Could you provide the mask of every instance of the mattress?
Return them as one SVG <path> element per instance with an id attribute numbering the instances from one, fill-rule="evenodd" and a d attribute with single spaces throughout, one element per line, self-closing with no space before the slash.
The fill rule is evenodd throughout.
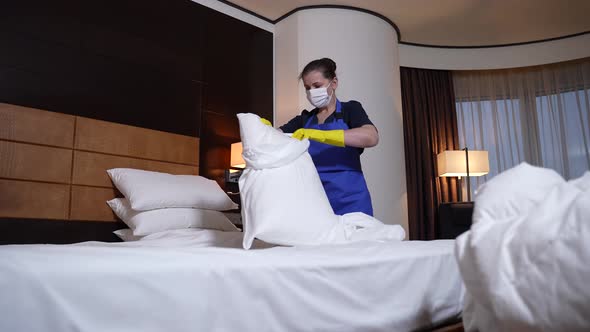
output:
<path id="1" fill-rule="evenodd" d="M 240 249 L 243 233 L 188 229 L 155 234 L 137 242 L 115 243 L 88 242 L 72 245 L 18 245 L 0 246 L 0 313 L 0 331 L 179 331 L 408 331 L 429 326 L 457 316 L 461 311 L 464 290 L 453 254 L 454 241 L 401 241 L 389 242 L 367 241 L 347 244 L 306 247 L 274 247 L 257 241 L 253 251 Z"/>

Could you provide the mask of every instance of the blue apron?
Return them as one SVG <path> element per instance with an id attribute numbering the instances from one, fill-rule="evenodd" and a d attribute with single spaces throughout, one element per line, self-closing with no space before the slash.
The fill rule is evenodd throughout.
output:
<path id="1" fill-rule="evenodd" d="M 351 147 L 338 147 L 310 140 L 309 152 L 314 162 L 327 195 L 335 214 L 340 215 L 352 212 L 363 212 L 368 215 L 373 216 L 373 210 L 370 195 L 361 168 L 360 155 L 357 148 Z M 341 110 L 341 104 L 338 99 L 336 102 L 336 110 L 334 114 L 334 121 L 330 123 L 318 124 L 312 124 L 314 118 L 317 119 L 317 115 L 311 116 L 308 120 L 304 127 L 308 129 L 331 130 L 345 130 L 349 129 L 348 125 L 344 122 Z"/>

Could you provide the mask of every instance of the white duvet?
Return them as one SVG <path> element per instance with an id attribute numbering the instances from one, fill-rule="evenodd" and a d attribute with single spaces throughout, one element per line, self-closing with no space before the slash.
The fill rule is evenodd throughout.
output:
<path id="1" fill-rule="evenodd" d="M 590 171 L 579 179 L 567 182 L 553 171 L 523 164 L 500 174 L 480 188 L 476 196 L 472 229 L 457 239 L 456 254 L 467 291 L 466 305 L 463 317 L 467 331 L 590 331 Z"/>
<path id="2" fill-rule="evenodd" d="M 255 240 L 253 250 L 242 250 L 242 233 L 187 229 L 149 235 L 138 242 L 116 243 L 87 242 L 75 245 L 26 245 L 0 246 L 0 331 L 15 332 L 119 331 L 124 332 L 263 331 L 408 331 L 428 326 L 458 315 L 461 309 L 463 290 L 453 253 L 453 241 L 410 242 L 394 241 L 361 241 L 349 244 L 299 247 L 274 247 Z"/>

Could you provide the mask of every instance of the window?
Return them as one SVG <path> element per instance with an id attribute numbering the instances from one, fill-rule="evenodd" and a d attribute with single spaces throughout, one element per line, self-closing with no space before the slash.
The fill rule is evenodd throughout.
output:
<path id="1" fill-rule="evenodd" d="M 590 58 L 585 61 L 511 70 L 479 71 L 458 71 L 453 74 L 460 146 L 471 149 L 488 150 L 491 171 L 488 175 L 471 179 L 472 190 L 499 173 L 523 162 L 554 169 L 567 179 L 579 177 L 586 171 L 590 170 Z"/>

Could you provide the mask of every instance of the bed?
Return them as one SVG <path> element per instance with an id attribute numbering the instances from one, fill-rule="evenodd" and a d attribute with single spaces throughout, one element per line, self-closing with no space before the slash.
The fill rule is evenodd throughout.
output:
<path id="1" fill-rule="evenodd" d="M 70 245 L 45 245 L 5 246 L 0 249 L 0 288 L 4 290 L 0 302 L 0 311 L 7 314 L 0 322 L 1 331 L 195 331 L 255 331 L 409 331 L 442 323 L 459 315 L 463 288 L 454 262 L 453 241 L 357 243 L 352 244 L 312 247 L 271 247 L 260 243 L 255 250 L 241 250 L 241 233 L 187 229 L 154 234 L 139 241 L 120 243 L 86 242 Z"/>
<path id="2" fill-rule="evenodd" d="M 0 114 L 3 119 L 0 140 L 3 166 L 0 170 L 0 222 L 3 228 L 2 243 L 71 243 L 64 245 L 8 245 L 0 246 L 1 331 L 160 331 L 164 330 L 243 331 L 395 331 L 432 330 L 440 327 L 445 331 L 461 331 L 460 316 L 464 291 L 453 253 L 454 241 L 402 242 L 365 241 L 352 244 L 309 247 L 275 247 L 258 242 L 250 252 L 241 249 L 242 233 L 197 229 L 187 229 L 155 233 L 138 241 L 118 243 L 88 240 L 114 241 L 110 232 L 121 225 L 104 202 L 119 195 L 104 172 L 111 167 L 129 167 L 181 174 L 198 174 L 198 139 L 139 128 L 0 103 Z M 42 230 L 56 237 L 47 241 L 37 233 Z"/>

